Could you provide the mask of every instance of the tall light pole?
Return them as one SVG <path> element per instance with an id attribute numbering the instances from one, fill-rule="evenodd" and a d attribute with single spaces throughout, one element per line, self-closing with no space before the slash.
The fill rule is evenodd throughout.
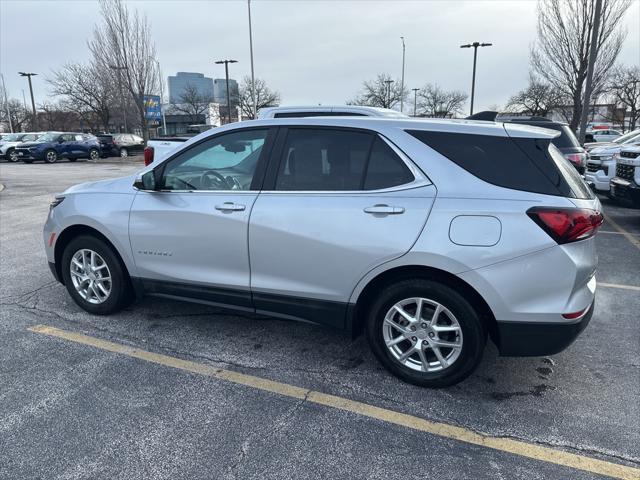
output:
<path id="1" fill-rule="evenodd" d="M 226 90 L 226 94 L 228 114 L 228 123 L 231 123 L 231 110 L 230 99 L 229 80 L 228 63 L 237 63 L 237 60 L 232 60 L 226 59 L 224 60 L 215 61 L 215 64 L 224 64 L 225 66 Z"/>
<path id="2" fill-rule="evenodd" d="M 31 77 L 37 75 L 37 73 L 32 73 L 18 72 L 20 76 L 28 78 L 31 100 L 33 117 L 32 120 L 32 130 L 35 131 L 36 129 L 36 110 L 33 91 L 32 82 Z"/>
<path id="3" fill-rule="evenodd" d="M 592 35 L 590 43 L 589 59 L 584 96 L 579 127 L 579 137 L 578 139 L 581 144 L 584 144 L 585 139 L 587 118 L 590 107 L 590 99 L 592 91 L 592 84 L 594 65 L 596 61 L 598 46 L 597 46 L 602 6 L 602 0 L 596 0 L 595 7 Z"/>
<path id="4" fill-rule="evenodd" d="M 475 90 L 476 63 L 477 59 L 477 51 L 478 47 L 483 47 L 492 46 L 492 43 L 485 43 L 475 42 L 471 44 L 461 45 L 460 48 L 469 48 L 473 47 L 474 49 L 473 72 L 472 77 L 471 100 L 470 111 L 470 115 L 474 114 L 473 113 L 474 100 Z"/>
<path id="5" fill-rule="evenodd" d="M 390 108 L 391 106 L 391 85 L 393 82 L 393 80 L 385 80 L 384 82 L 387 86 L 387 108 Z"/>
<path id="6" fill-rule="evenodd" d="M 124 126 L 125 132 L 128 132 L 127 122 L 126 107 L 125 99 L 123 90 L 122 85 L 121 70 L 127 70 L 128 67 L 124 66 L 114 65 L 109 65 L 109 69 L 110 68 L 117 71 L 118 81 L 121 99 L 121 106 Z"/>
<path id="7" fill-rule="evenodd" d="M 401 95 L 400 112 L 403 112 L 404 94 L 404 90 L 405 68 L 405 43 L 404 38 L 405 37 L 401 36 L 402 46 L 402 64 L 401 85 Z"/>
<path id="8" fill-rule="evenodd" d="M 6 87 L 4 79 L 4 75 L 0 74 L 0 78 L 2 81 L 3 90 L 4 94 L 4 99 L 7 116 L 8 121 L 11 133 L 14 133 L 13 126 L 9 104 L 8 99 Z"/>
<path id="9" fill-rule="evenodd" d="M 419 88 L 413 88 L 412 90 L 414 93 L 414 107 L 413 116 L 416 117 L 417 105 L 417 93 L 419 90 Z"/>
<path id="10" fill-rule="evenodd" d="M 253 107 L 253 115 L 255 119 L 257 116 L 257 103 L 255 87 L 256 88 L 255 82 L 253 52 L 252 35 L 251 9 L 251 0 L 247 0 L 248 12 L 249 32 L 250 52 L 251 74 L 251 88 Z"/>
<path id="11" fill-rule="evenodd" d="M 162 105 L 164 97 L 163 78 L 159 61 L 157 59 L 153 59 L 157 65 L 160 84 L 160 104 L 162 116 L 163 126 L 163 135 L 165 136 L 167 135 L 166 128 L 166 123 L 165 110 Z"/>

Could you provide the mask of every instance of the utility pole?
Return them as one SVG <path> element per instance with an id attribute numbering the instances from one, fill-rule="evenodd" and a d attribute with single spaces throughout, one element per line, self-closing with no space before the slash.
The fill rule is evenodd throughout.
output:
<path id="1" fill-rule="evenodd" d="M 384 82 L 387 86 L 387 108 L 391 108 L 391 85 L 393 82 L 393 80 L 385 80 Z"/>
<path id="2" fill-rule="evenodd" d="M 163 83 L 163 78 L 159 61 L 156 59 L 154 59 L 155 63 L 157 64 L 160 83 L 160 104 L 162 116 L 163 126 L 163 136 L 167 135 L 166 127 L 166 123 L 165 110 L 163 107 L 164 92 Z"/>
<path id="3" fill-rule="evenodd" d="M 590 108 L 590 99 L 593 85 L 592 84 L 594 67 L 597 57 L 598 45 L 597 45 L 599 29 L 601 20 L 602 0 L 595 0 L 595 8 L 592 34 L 589 49 L 589 59 L 584 96 L 582 106 L 579 134 L 579 143 L 584 144 L 585 139 L 587 118 Z"/>
<path id="4" fill-rule="evenodd" d="M 226 89 L 226 94 L 228 114 L 228 123 L 231 123 L 231 110 L 230 99 L 229 80 L 228 63 L 237 63 L 237 60 L 220 60 L 215 62 L 215 64 L 224 64 L 225 66 Z"/>
<path id="5" fill-rule="evenodd" d="M 4 76 L 0 73 L 0 77 L 2 81 L 3 90 L 4 94 L 4 99 L 7 116 L 8 121 L 11 133 L 14 133 L 10 110 L 9 105 L 6 87 L 4 79 Z"/>
<path id="6" fill-rule="evenodd" d="M 36 110 L 33 91 L 32 82 L 31 77 L 39 74 L 35 73 L 32 73 L 18 72 L 20 76 L 28 78 L 31 100 L 33 117 L 32 118 L 32 131 L 35 131 L 37 129 L 36 124 Z"/>
<path id="7" fill-rule="evenodd" d="M 256 88 L 254 72 L 253 46 L 252 41 L 252 33 L 251 10 L 251 0 L 247 0 L 248 12 L 249 32 L 250 52 L 251 74 L 251 89 L 253 105 L 253 117 L 257 119 L 257 109 Z"/>
<path id="8" fill-rule="evenodd" d="M 402 64 L 401 85 L 401 89 L 400 112 L 403 112 L 404 95 L 404 91 L 405 69 L 405 43 L 404 38 L 405 37 L 401 36 L 402 44 Z"/>
<path id="9" fill-rule="evenodd" d="M 419 88 L 413 88 L 412 90 L 414 93 L 414 107 L 413 116 L 416 117 L 417 105 L 417 93 L 419 90 Z"/>
<path id="10" fill-rule="evenodd" d="M 122 70 L 126 70 L 129 68 L 125 66 L 113 65 L 109 65 L 109 69 L 110 68 L 117 71 L 118 81 L 119 88 L 121 97 L 121 106 L 125 133 L 128 132 L 127 119 L 126 110 L 126 106 L 124 94 L 122 87 L 122 83 L 121 72 Z"/>
<path id="11" fill-rule="evenodd" d="M 471 44 L 461 45 L 460 48 L 469 48 L 473 47 L 474 49 L 473 69 L 472 80 L 471 96 L 470 115 L 472 115 L 473 111 L 475 91 L 476 62 L 477 60 L 477 51 L 478 47 L 487 47 L 493 45 L 490 43 L 485 43 L 475 42 Z"/>

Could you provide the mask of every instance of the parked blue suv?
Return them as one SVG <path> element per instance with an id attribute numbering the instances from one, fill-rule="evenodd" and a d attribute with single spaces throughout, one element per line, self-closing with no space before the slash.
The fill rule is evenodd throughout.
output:
<path id="1" fill-rule="evenodd" d="M 22 143 L 15 150 L 18 159 L 26 163 L 31 163 L 34 161 L 42 160 L 47 163 L 55 163 L 61 158 L 67 158 L 72 162 L 79 158 L 83 158 L 98 159 L 100 155 L 100 144 L 97 138 L 91 134 L 50 132 L 43 135 L 33 142 Z"/>

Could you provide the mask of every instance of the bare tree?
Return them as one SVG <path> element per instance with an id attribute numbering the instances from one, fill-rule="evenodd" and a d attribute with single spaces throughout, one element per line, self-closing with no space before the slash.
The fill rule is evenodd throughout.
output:
<path id="1" fill-rule="evenodd" d="M 461 114 L 468 97 L 466 93 L 454 90 L 448 91 L 444 90 L 436 84 L 426 84 L 418 93 L 418 115 L 421 116 L 447 118 Z"/>
<path id="2" fill-rule="evenodd" d="M 111 121 L 117 100 L 117 89 L 111 72 L 103 65 L 95 61 L 88 65 L 79 64 L 68 64 L 53 72 L 53 76 L 47 79 L 53 94 L 62 96 L 68 101 L 67 105 L 73 110 L 86 116 L 88 112 L 92 112 L 99 120 L 104 131 L 109 131 Z"/>
<path id="3" fill-rule="evenodd" d="M 23 127 L 31 125 L 31 121 L 32 113 L 30 109 L 25 109 L 24 104 L 21 100 L 9 98 L 7 102 L 2 102 L 2 110 L 0 110 L 0 123 L 9 124 L 9 117 L 7 114 L 7 103 L 10 114 L 10 120 L 15 132 L 23 131 Z"/>
<path id="4" fill-rule="evenodd" d="M 531 51 L 531 61 L 534 72 L 548 82 L 560 93 L 571 99 L 572 107 L 570 126 L 575 130 L 579 122 L 583 101 L 582 97 L 586 79 L 595 8 L 593 0 L 539 0 L 537 29 L 538 37 Z M 597 52 L 597 59 L 594 66 L 592 95 L 590 101 L 599 97 L 605 85 L 608 72 L 615 62 L 627 33 L 620 27 L 620 21 L 630 4 L 630 0 L 603 0 L 600 29 L 596 46 Z"/>
<path id="5" fill-rule="evenodd" d="M 618 110 L 622 111 L 622 120 L 624 125 L 624 117 L 626 112 L 629 118 L 629 129 L 633 131 L 640 122 L 640 66 L 619 66 L 614 69 L 611 74 L 607 86 L 607 90 L 612 102 Z"/>
<path id="6" fill-rule="evenodd" d="M 213 96 L 211 96 L 201 93 L 195 85 L 191 84 L 187 84 L 178 98 L 178 102 L 172 103 L 171 107 L 173 111 L 189 116 L 191 122 L 195 123 L 199 121 L 201 116 L 207 113 L 210 104 L 214 101 Z"/>
<path id="7" fill-rule="evenodd" d="M 535 75 L 531 74 L 529 78 L 529 83 L 526 88 L 517 93 L 510 98 L 506 106 L 507 110 L 534 116 L 547 116 L 551 110 L 566 103 L 563 99 L 562 94 L 550 84 L 539 79 Z"/>
<path id="8" fill-rule="evenodd" d="M 362 90 L 359 96 L 354 99 L 347 101 L 347 104 L 354 105 L 361 105 L 386 108 L 391 108 L 399 103 L 402 98 L 407 98 L 407 92 L 406 87 L 404 93 L 401 89 L 401 82 L 398 80 L 393 80 L 389 74 L 378 74 L 376 79 L 363 82 Z"/>
<path id="9" fill-rule="evenodd" d="M 278 106 L 281 100 L 280 93 L 269 88 L 264 80 L 257 78 L 255 81 L 255 88 L 256 104 L 257 110 L 268 107 Z M 242 116 L 247 119 L 255 119 L 254 114 L 251 77 L 245 75 L 239 89 L 239 100 Z"/>
<path id="10" fill-rule="evenodd" d="M 117 74 L 122 75 L 123 87 L 135 106 L 144 138 L 148 139 L 147 120 L 145 115 L 144 94 L 157 94 L 159 89 L 155 45 L 151 37 L 151 29 L 146 17 L 139 14 L 137 10 L 131 12 L 122 0 L 100 0 L 100 6 L 102 21 L 94 30 L 93 39 L 89 41 L 89 47 L 96 62 L 100 63 L 104 69 L 111 68 L 117 81 Z M 115 70 L 111 67 L 119 67 L 121 70 Z"/>

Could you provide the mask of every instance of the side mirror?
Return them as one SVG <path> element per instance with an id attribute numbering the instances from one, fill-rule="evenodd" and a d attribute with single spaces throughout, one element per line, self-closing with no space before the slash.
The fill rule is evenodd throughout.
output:
<path id="1" fill-rule="evenodd" d="M 149 171 L 144 174 L 141 174 L 137 176 L 134 182 L 133 187 L 139 190 L 144 191 L 156 191 L 156 185 L 154 173 L 153 171 Z"/>

